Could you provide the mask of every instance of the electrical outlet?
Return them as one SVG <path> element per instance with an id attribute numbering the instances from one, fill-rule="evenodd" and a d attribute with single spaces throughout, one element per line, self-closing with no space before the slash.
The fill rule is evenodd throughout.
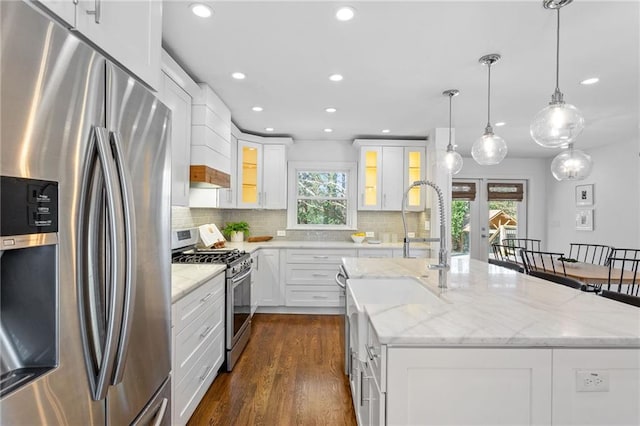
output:
<path id="1" fill-rule="evenodd" d="M 375 237 L 375 233 L 371 231 L 367 231 L 369 232 L 365 232 L 365 236 L 369 238 L 373 238 Z"/>
<path id="2" fill-rule="evenodd" d="M 425 220 L 424 225 L 424 230 L 426 231 L 430 231 L 430 222 L 429 220 Z"/>
<path id="3" fill-rule="evenodd" d="M 408 238 L 415 238 L 415 232 L 408 232 L 407 235 Z"/>
<path id="4" fill-rule="evenodd" d="M 278 237 L 282 237 L 286 236 L 286 231 L 284 230 L 277 230 L 277 235 Z"/>
<path id="5" fill-rule="evenodd" d="M 576 370 L 576 392 L 609 392 L 609 372 L 602 370 Z"/>

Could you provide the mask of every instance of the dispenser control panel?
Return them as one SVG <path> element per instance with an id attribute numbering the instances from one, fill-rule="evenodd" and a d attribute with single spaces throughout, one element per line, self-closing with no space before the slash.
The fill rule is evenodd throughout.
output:
<path id="1" fill-rule="evenodd" d="M 0 176 L 0 236 L 6 236 L 36 234 L 58 232 L 58 182 L 5 176 Z"/>

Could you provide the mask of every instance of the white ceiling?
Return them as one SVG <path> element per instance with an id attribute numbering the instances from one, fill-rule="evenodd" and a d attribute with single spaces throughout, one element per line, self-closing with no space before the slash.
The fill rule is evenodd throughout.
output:
<path id="1" fill-rule="evenodd" d="M 191 2 L 163 0 L 163 45 L 196 81 L 208 83 L 230 108 L 235 125 L 247 132 L 266 135 L 265 127 L 273 127 L 279 135 L 290 135 L 296 140 L 350 140 L 361 137 L 424 138 L 433 127 L 448 127 L 448 100 L 441 92 L 456 87 L 462 93 L 453 100 L 453 120 L 459 152 L 469 157 L 472 142 L 483 133 L 487 117 L 487 68 L 477 63 L 481 55 L 498 52 L 503 58 L 492 67 L 491 123 L 503 121 L 508 125 L 493 129 L 508 142 L 508 157 L 553 157 L 558 151 L 538 147 L 529 136 L 529 122 L 549 101 L 555 85 L 555 42 L 556 12 L 544 9 L 541 0 L 511 1 L 302 1 L 238 1 L 208 2 L 214 13 L 208 20 L 194 16 L 188 7 Z M 567 102 L 576 105 L 585 115 L 586 127 L 575 146 L 584 150 L 625 140 L 638 140 L 639 128 L 640 1 L 600 1 L 576 0 L 561 11 L 560 88 Z M 339 23 L 334 16 L 337 7 L 349 4 L 357 10 L 355 20 Z M 578 82 L 593 75 L 601 78 L 597 85 L 583 86 Z M 328 80 L 329 74 L 342 73 L 345 79 L 337 84 Z M 248 76 L 239 82 L 229 76 L 237 70 Z M 332 115 L 323 111 L 329 105 L 339 109 Z M 257 104 L 265 109 L 258 114 L 250 109 Z M 324 133 L 323 128 L 334 128 L 333 134 Z M 387 136 L 380 133 L 382 129 L 392 130 Z"/>

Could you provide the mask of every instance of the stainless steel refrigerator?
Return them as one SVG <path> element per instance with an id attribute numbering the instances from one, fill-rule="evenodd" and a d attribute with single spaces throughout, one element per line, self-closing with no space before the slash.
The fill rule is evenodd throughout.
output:
<path id="1" fill-rule="evenodd" d="M 0 401 L 0 425 L 68 424 L 87 425 L 170 424 L 170 344 L 170 160 L 167 149 L 170 132 L 170 112 L 149 90 L 66 28 L 62 27 L 30 2 L 0 0 L 0 100 L 0 174 L 4 177 L 32 179 L 58 183 L 58 228 L 53 277 L 33 277 L 33 281 L 52 279 L 56 288 L 18 300 L 17 304 L 40 303 L 54 306 L 53 332 L 29 334 L 28 329 L 38 327 L 35 315 L 23 315 L 30 310 L 4 305 L 1 313 L 3 346 L 28 360 L 38 360 L 39 353 L 28 354 L 31 342 L 9 328 L 23 329 L 30 336 L 53 336 L 48 352 L 54 354 L 50 370 L 34 379 L 9 390 Z M 25 262 L 19 274 L 28 275 L 30 267 Z M 22 239 L 3 236 L 6 245 Z M 3 377 L 11 363 L 2 361 Z M 12 214 L 11 206 L 3 205 L 3 213 Z M 26 368 L 17 356 L 13 363 Z M 3 270 L 3 287 L 9 283 Z M 18 281 L 12 290 L 21 288 Z"/>

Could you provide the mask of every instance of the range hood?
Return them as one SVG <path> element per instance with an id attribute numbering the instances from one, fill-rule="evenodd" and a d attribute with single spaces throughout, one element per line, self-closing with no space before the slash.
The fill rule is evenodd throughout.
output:
<path id="1" fill-rule="evenodd" d="M 190 186 L 197 188 L 230 188 L 230 175 L 222 171 L 210 167 L 206 165 L 190 165 Z"/>

